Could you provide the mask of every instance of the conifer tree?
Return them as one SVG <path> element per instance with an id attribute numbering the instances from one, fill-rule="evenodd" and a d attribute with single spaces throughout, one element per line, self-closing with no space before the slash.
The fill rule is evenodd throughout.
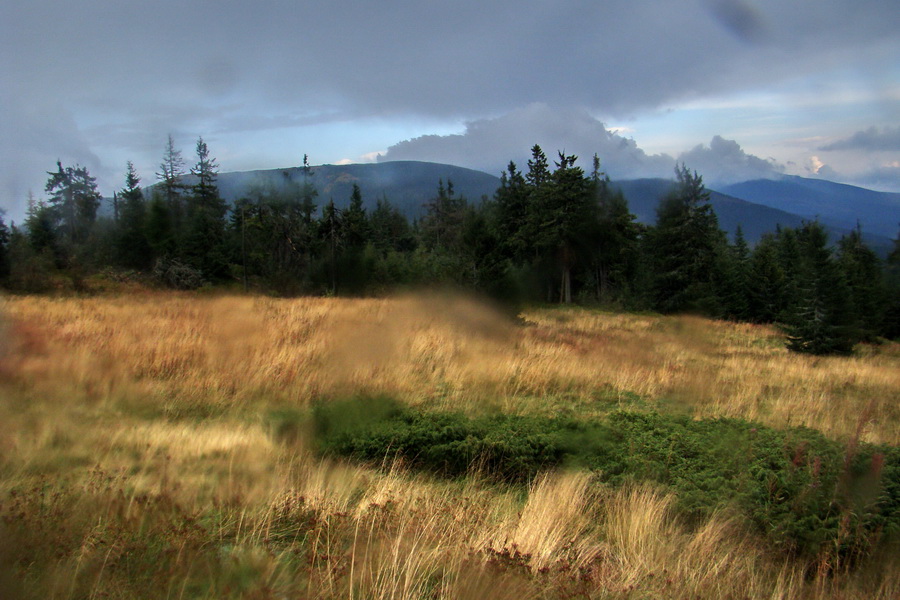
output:
<path id="1" fill-rule="evenodd" d="M 728 246 L 725 251 L 720 254 L 720 258 L 723 263 L 721 269 L 723 279 L 721 283 L 721 295 L 724 313 L 727 318 L 739 321 L 751 320 L 750 304 L 751 288 L 750 270 L 751 268 L 750 251 L 743 234 L 742 228 L 738 226 L 734 235 L 734 243 Z"/>
<path id="2" fill-rule="evenodd" d="M 173 138 L 170 133 L 167 138 L 167 142 L 162 161 L 156 176 L 160 183 L 162 197 L 168 216 L 174 236 L 179 235 L 185 225 L 186 213 L 184 194 L 187 188 L 183 181 L 185 173 L 185 166 L 180 150 L 176 150 Z"/>
<path id="3" fill-rule="evenodd" d="M 774 234 L 766 234 L 757 244 L 750 257 L 749 266 L 748 305 L 748 318 L 754 322 L 771 323 L 778 321 L 784 314 L 786 306 L 786 278 L 779 255 L 778 243 Z"/>
<path id="4" fill-rule="evenodd" d="M 701 176 L 682 165 L 676 168 L 677 182 L 672 192 L 660 202 L 657 212 L 657 222 L 649 237 L 649 250 L 654 271 L 653 298 L 655 307 L 664 312 L 695 310 L 712 315 L 721 314 L 721 304 L 716 283 L 721 280 L 719 253 L 725 246 L 724 235 L 719 228 L 717 218 L 709 202 L 709 193 L 703 184 Z"/>
<path id="5" fill-rule="evenodd" d="M 529 186 L 513 161 L 508 164 L 507 171 L 501 174 L 501 183 L 494 196 L 494 203 L 495 211 L 494 226 L 499 244 L 498 249 L 503 256 L 517 265 L 529 259 L 529 250 L 532 240 L 527 239 L 527 234 L 529 211 Z"/>
<path id="6" fill-rule="evenodd" d="M 70 252 L 74 251 L 73 246 L 84 241 L 96 219 L 101 197 L 97 187 L 95 178 L 91 176 L 86 168 L 78 165 L 64 168 L 57 160 L 57 171 L 48 173 L 49 177 L 44 190 L 49 194 L 48 205 L 51 210 L 50 214 L 59 230 L 60 236 L 70 247 Z"/>
<path id="7" fill-rule="evenodd" d="M 151 266 L 152 250 L 147 238 L 146 207 L 139 179 L 132 162 L 128 160 L 126 169 L 125 186 L 118 195 L 120 206 L 120 216 L 118 224 L 117 256 L 121 265 L 136 269 L 147 269 Z"/>
<path id="8" fill-rule="evenodd" d="M 796 232 L 799 249 L 797 289 L 796 301 L 789 310 L 788 319 L 785 329 L 787 336 L 787 347 L 792 351 L 819 355 L 851 353 L 857 337 L 853 324 L 854 320 L 848 287 L 827 243 L 827 234 L 819 222 L 807 223 Z"/>
<path id="9" fill-rule="evenodd" d="M 10 230 L 4 219 L 5 212 L 0 208 L 0 283 L 5 283 L 9 277 L 10 269 L 10 258 L 9 254 L 10 238 Z"/>
<path id="10" fill-rule="evenodd" d="M 197 178 L 197 182 L 192 188 L 188 206 L 189 224 L 182 251 L 183 257 L 189 265 L 199 270 L 206 278 L 221 279 L 227 274 L 228 264 L 225 243 L 225 220 L 227 205 L 219 194 L 216 182 L 218 171 L 218 166 L 214 158 L 210 157 L 208 146 L 200 137 L 196 144 L 197 162 L 190 172 Z"/>
<path id="11" fill-rule="evenodd" d="M 889 339 L 900 339 L 900 232 L 894 242 L 893 249 L 888 255 L 885 264 L 884 275 L 886 292 L 885 309 L 885 314 L 882 329 L 882 334 Z"/>
<path id="12" fill-rule="evenodd" d="M 886 302 L 886 290 L 882 275 L 882 268 L 879 258 L 863 241 L 860 226 L 839 240 L 837 259 L 838 267 L 847 283 L 856 320 L 857 334 L 861 340 L 871 341 L 882 331 Z"/>
<path id="13" fill-rule="evenodd" d="M 597 300 L 603 303 L 616 301 L 623 302 L 633 291 L 638 263 L 638 242 L 641 228 L 636 221 L 636 217 L 630 212 L 627 201 L 621 191 L 612 188 L 609 177 L 601 172 L 599 158 L 595 153 L 590 183 L 596 204 L 596 230 L 590 233 L 594 245 L 592 263 Z"/>

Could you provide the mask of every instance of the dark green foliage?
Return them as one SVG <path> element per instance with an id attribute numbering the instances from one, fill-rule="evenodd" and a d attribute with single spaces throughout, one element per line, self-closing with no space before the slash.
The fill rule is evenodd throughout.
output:
<path id="1" fill-rule="evenodd" d="M 595 155 L 590 184 L 596 203 L 596 219 L 586 221 L 586 227 L 595 226 L 588 234 L 593 252 L 589 263 L 598 301 L 605 304 L 616 302 L 622 304 L 628 303 L 630 297 L 634 296 L 639 265 L 638 244 L 642 229 L 636 222 L 636 217 L 629 210 L 627 201 L 621 191 L 612 188 L 609 177 L 600 172 L 599 156 Z"/>
<path id="2" fill-rule="evenodd" d="M 160 169 L 156 176 L 159 181 L 160 199 L 168 214 L 169 225 L 174 239 L 178 238 L 185 225 L 186 213 L 184 194 L 188 187 L 182 182 L 185 174 L 183 158 L 180 151 L 175 148 L 173 137 L 169 135 L 167 139 L 167 143 Z"/>
<path id="3" fill-rule="evenodd" d="M 4 282 L 8 279 L 10 271 L 10 231 L 3 217 L 5 213 L 0 209 L 0 282 Z"/>
<path id="4" fill-rule="evenodd" d="M 662 201 L 657 210 L 657 223 L 647 236 L 647 248 L 654 270 L 653 301 L 655 307 L 663 312 L 698 311 L 705 314 L 716 316 L 722 313 L 719 283 L 723 278 L 719 256 L 725 247 L 725 239 L 709 201 L 709 194 L 697 173 L 692 173 L 683 165 L 676 169 L 677 182 L 671 194 Z"/>
<path id="5" fill-rule="evenodd" d="M 452 477 L 463 476 L 476 466 L 495 478 L 512 482 L 526 482 L 544 469 L 561 464 L 565 454 L 565 438 L 561 424 L 536 418 L 502 415 L 473 420 L 456 413 L 426 413 L 407 410 L 388 398 L 362 398 L 318 404 L 314 410 L 314 422 L 320 451 L 349 456 L 365 461 L 380 462 L 395 456 L 401 457 L 409 464 L 439 474 Z"/>
<path id="6" fill-rule="evenodd" d="M 750 296 L 752 295 L 750 250 L 743 235 L 742 229 L 738 227 L 735 233 L 734 244 L 728 246 L 726 250 L 719 255 L 721 265 L 720 270 L 723 278 L 720 286 L 722 290 L 721 298 L 725 316 L 730 319 L 740 321 L 747 321 L 752 319 Z"/>
<path id="7" fill-rule="evenodd" d="M 218 166 L 214 159 L 210 157 L 207 144 L 199 137 L 196 147 L 198 161 L 191 172 L 198 179 L 188 198 L 186 230 L 180 252 L 181 257 L 187 264 L 203 273 L 204 277 L 214 280 L 224 278 L 228 272 L 228 256 L 225 244 L 225 219 L 227 212 L 227 206 L 219 194 L 216 184 Z"/>
<path id="8" fill-rule="evenodd" d="M 753 251 L 749 263 L 749 276 L 747 301 L 750 320 L 768 323 L 775 322 L 785 312 L 788 282 L 779 257 L 778 243 L 774 235 L 767 235 L 762 238 Z"/>
<path id="9" fill-rule="evenodd" d="M 705 517 L 726 506 L 738 512 L 780 549 L 809 556 L 827 551 L 844 557 L 858 557 L 900 536 L 900 449 L 856 443 L 845 446 L 805 427 L 780 431 L 737 419 L 696 420 L 672 415 L 616 412 L 601 421 L 581 422 L 568 419 L 502 415 L 472 418 L 455 413 L 422 412 L 405 408 L 387 398 L 362 398 L 318 404 L 314 410 L 313 422 L 320 451 L 380 464 L 399 456 L 412 466 L 449 477 L 464 476 L 475 468 L 486 475 L 507 482 L 528 482 L 543 470 L 564 465 L 578 465 L 594 469 L 602 480 L 614 486 L 636 481 L 651 481 L 675 491 L 682 514 L 688 517 Z"/>
<path id="10" fill-rule="evenodd" d="M 129 160 L 127 164 L 125 187 L 118 196 L 118 234 L 116 253 L 119 263 L 126 268 L 145 270 L 152 266 L 153 251 L 148 237 L 146 205 L 140 185 L 140 180 L 132 164 Z"/>
<path id="11" fill-rule="evenodd" d="M 883 330 L 883 334 L 890 339 L 900 339 L 900 233 L 894 242 L 894 248 L 888 256 L 885 266 L 886 302 Z"/>
<path id="12" fill-rule="evenodd" d="M 49 214 L 55 227 L 59 228 L 60 235 L 70 246 L 85 241 L 96 218 L 101 196 L 97 190 L 96 181 L 85 167 L 77 166 L 64 168 L 58 160 L 56 172 L 48 172 L 49 177 L 44 190 L 49 194 L 48 206 Z"/>
<path id="13" fill-rule="evenodd" d="M 820 224 L 815 222 L 807 224 L 795 233 L 799 250 L 795 259 L 798 271 L 795 290 L 795 302 L 789 311 L 785 329 L 788 337 L 786 346 L 792 351 L 819 355 L 851 353 L 854 345 L 858 340 L 858 334 L 854 326 L 854 316 L 848 287 L 827 243 L 827 234 Z"/>
<path id="14" fill-rule="evenodd" d="M 875 337 L 883 331 L 885 314 L 887 290 L 883 281 L 881 265 L 877 255 L 863 242 L 861 230 L 857 228 L 848 235 L 841 238 L 838 243 L 837 265 L 847 284 L 855 317 L 856 336 L 863 341 L 873 341 Z"/>

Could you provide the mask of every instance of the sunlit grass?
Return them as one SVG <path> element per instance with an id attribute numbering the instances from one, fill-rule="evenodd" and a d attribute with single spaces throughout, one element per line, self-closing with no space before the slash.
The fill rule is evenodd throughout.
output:
<path id="1" fill-rule="evenodd" d="M 302 417 L 288 436 L 275 430 L 272 414 L 300 415 L 316 400 L 362 393 L 389 395 L 415 407 L 591 418 L 619 408 L 747 418 L 776 427 L 807 425 L 842 440 L 900 443 L 900 349 L 894 344 L 863 348 L 850 358 L 810 358 L 787 353 L 775 328 L 692 318 L 607 313 L 584 309 L 529 308 L 516 322 L 473 300 L 424 295 L 387 299 L 280 299 L 150 293 L 92 298 L 17 297 L 5 299 L 0 371 L 0 582 L 13 598 L 238 598 L 637 598 L 641 597 L 760 598 L 900 598 L 900 565 L 896 556 L 878 557 L 878 566 L 838 575 L 768 553 L 765 544 L 723 512 L 699 523 L 681 523 L 666 492 L 648 487 L 603 488 L 583 472 L 547 473 L 525 489 L 501 487 L 475 475 L 463 481 L 440 481 L 389 463 L 380 471 L 314 455 Z"/>

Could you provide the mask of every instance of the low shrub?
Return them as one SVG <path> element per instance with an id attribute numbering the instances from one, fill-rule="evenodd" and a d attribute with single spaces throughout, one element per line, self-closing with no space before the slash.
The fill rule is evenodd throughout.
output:
<path id="1" fill-rule="evenodd" d="M 543 470 L 569 464 L 591 468 L 603 482 L 616 486 L 635 481 L 653 481 L 676 492 L 681 513 L 688 519 L 704 517 L 722 508 L 733 508 L 775 545 L 793 554 L 815 555 L 827 552 L 849 559 L 867 554 L 881 543 L 894 543 L 900 536 L 900 448 L 862 444 L 844 445 L 808 428 L 779 430 L 736 419 L 693 420 L 688 417 L 648 413 L 614 412 L 602 420 L 578 421 L 571 419 L 502 415 L 474 418 L 451 412 L 426 412 L 406 408 L 387 398 L 362 398 L 317 404 L 313 417 L 318 446 L 321 452 L 377 463 L 397 455 L 410 465 L 447 477 L 462 477 L 474 467 L 489 476 L 510 483 L 526 483 Z"/>

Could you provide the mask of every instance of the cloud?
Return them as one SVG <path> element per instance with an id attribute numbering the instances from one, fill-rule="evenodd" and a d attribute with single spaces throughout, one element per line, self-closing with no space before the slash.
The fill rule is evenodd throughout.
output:
<path id="1" fill-rule="evenodd" d="M 849 179 L 850 182 L 860 186 L 875 190 L 889 192 L 900 193 L 900 160 L 895 162 L 881 165 L 860 174 L 856 175 Z"/>
<path id="2" fill-rule="evenodd" d="M 5 7 L 0 25 L 0 107 L 41 107 L 42 117 L 3 128 L 1 156 L 12 159 L 0 174 L 0 193 L 20 195 L 59 157 L 119 174 L 128 158 L 150 169 L 157 163 L 167 133 L 195 135 L 227 132 L 233 147 L 216 149 L 220 157 L 262 153 L 247 141 L 258 132 L 282 138 L 313 130 L 294 145 L 310 147 L 321 137 L 320 120 L 370 124 L 375 120 L 421 124 L 417 131 L 374 141 L 367 147 L 382 148 L 403 136 L 429 131 L 423 124 L 470 123 L 468 130 L 524 106 L 577 106 L 619 121 L 639 112 L 695 99 L 750 92 L 823 72 L 889 73 L 889 77 L 868 77 L 854 86 L 882 98 L 895 83 L 900 17 L 895 0 L 814 3 L 777 0 L 706 0 L 684 3 L 624 0 L 521 3 L 510 0 L 462 0 L 443 2 L 345 0 L 340 3 L 252 2 L 248 0 L 199 1 L 83 0 L 61 17 L 59 0 L 32 0 Z M 572 143 L 566 151 L 608 154 L 609 169 L 635 174 L 655 162 L 626 138 L 608 138 L 588 121 L 584 147 Z M 18 116 L 3 110 L 3 122 Z M 59 107 L 47 107 L 48 97 Z"/>
<path id="3" fill-rule="evenodd" d="M 534 104 L 497 118 L 468 122 L 463 133 L 443 136 L 427 135 L 401 142 L 389 148 L 378 160 L 421 160 L 447 163 L 497 173 L 503 171 L 510 159 L 523 169 L 530 155 L 530 148 L 537 143 L 552 160 L 559 151 L 579 156 L 582 168 L 589 169 L 592 156 L 596 153 L 601 161 L 601 167 L 612 179 L 630 179 L 646 177 L 672 177 L 676 159 L 666 154 L 649 154 L 639 147 L 635 140 L 618 135 L 583 109 L 556 109 L 543 104 Z M 677 160 L 703 175 L 706 182 L 712 184 L 730 183 L 752 179 L 777 177 L 784 172 L 784 167 L 771 160 L 765 160 L 747 153 L 734 141 L 715 136 L 708 146 L 700 145 L 680 155 Z"/>
<path id="4" fill-rule="evenodd" d="M 865 130 L 857 132 L 847 138 L 830 143 L 819 148 L 823 151 L 856 150 L 861 150 L 870 152 L 881 151 L 900 151 L 900 126 L 894 127 L 884 127 L 880 129 L 873 126 Z"/>
<path id="5" fill-rule="evenodd" d="M 717 135 L 712 138 L 709 146 L 699 145 L 679 156 L 678 161 L 685 164 L 688 168 L 699 172 L 707 183 L 712 184 L 732 183 L 754 179 L 774 178 L 784 173 L 784 167 L 773 160 L 767 160 L 746 153 L 735 140 L 727 140 Z"/>
<path id="6" fill-rule="evenodd" d="M 649 155 L 639 148 L 633 139 L 627 139 L 612 132 L 584 109 L 556 109 L 543 104 L 533 104 L 496 118 L 478 120 L 467 123 L 463 133 L 442 136 L 428 135 L 400 142 L 390 147 L 378 160 L 419 160 L 448 163 L 500 174 L 512 159 L 521 169 L 525 166 L 533 145 L 538 143 L 551 160 L 561 151 L 580 156 L 582 168 L 589 168 L 594 153 L 600 157 L 602 169 L 613 178 L 660 177 L 671 176 L 675 160 L 667 155 Z"/>

